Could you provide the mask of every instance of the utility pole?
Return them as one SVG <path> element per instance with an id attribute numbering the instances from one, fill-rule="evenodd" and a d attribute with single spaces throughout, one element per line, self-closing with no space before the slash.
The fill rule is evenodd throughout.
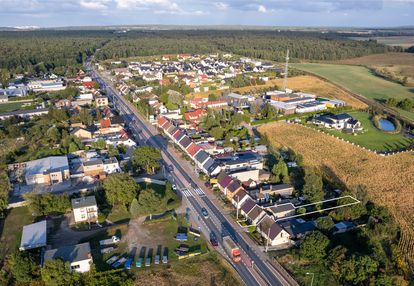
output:
<path id="1" fill-rule="evenodd" d="M 289 54 L 289 49 L 287 49 L 286 58 L 285 68 L 284 83 L 284 87 L 285 93 L 288 85 L 288 70 Z"/>
<path id="2" fill-rule="evenodd" d="M 238 221 L 239 212 L 240 204 L 239 206 L 240 196 L 238 196 L 237 201 L 237 211 L 236 218 Z"/>
<path id="3" fill-rule="evenodd" d="M 270 235 L 270 227 L 269 225 L 268 232 L 266 240 L 266 247 L 265 252 L 268 252 L 269 239 Z"/>

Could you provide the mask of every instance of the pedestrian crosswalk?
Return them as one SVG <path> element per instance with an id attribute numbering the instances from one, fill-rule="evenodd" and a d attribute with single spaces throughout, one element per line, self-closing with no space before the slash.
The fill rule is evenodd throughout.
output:
<path id="1" fill-rule="evenodd" d="M 192 196 L 192 192 L 191 194 L 190 190 L 186 189 L 181 189 L 181 191 L 183 195 L 183 196 L 188 197 Z"/>
<path id="2" fill-rule="evenodd" d="M 204 196 L 205 195 L 204 191 L 200 188 L 195 188 L 192 190 L 196 191 L 194 192 L 200 196 Z"/>

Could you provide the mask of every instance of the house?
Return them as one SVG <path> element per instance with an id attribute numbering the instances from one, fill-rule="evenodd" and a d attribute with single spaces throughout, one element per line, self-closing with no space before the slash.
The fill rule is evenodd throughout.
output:
<path id="1" fill-rule="evenodd" d="M 291 203 L 284 203 L 286 204 L 281 204 L 277 205 L 267 208 L 272 214 L 275 219 L 291 216 L 296 214 L 296 210 L 295 206 Z"/>
<path id="2" fill-rule="evenodd" d="M 303 237 L 308 233 L 313 232 L 316 228 L 316 223 L 312 221 L 306 221 L 300 218 L 295 219 L 283 220 L 283 217 L 279 222 L 280 226 L 284 228 L 289 234 L 292 240 L 293 239 L 299 239 Z"/>
<path id="3" fill-rule="evenodd" d="M 247 221 L 252 225 L 257 225 L 257 224 L 266 213 L 265 212 L 261 207 L 256 204 L 255 205 L 246 215 Z"/>
<path id="4" fill-rule="evenodd" d="M 241 185 L 240 181 L 236 180 L 232 180 L 232 182 L 227 186 L 226 190 L 226 194 L 227 198 L 231 200 L 236 193 L 241 189 L 243 189 L 242 185 Z"/>
<path id="5" fill-rule="evenodd" d="M 207 112 L 203 109 L 198 109 L 196 110 L 187 112 L 184 114 L 185 120 L 190 122 L 196 124 L 200 123 L 201 119 L 201 117 L 207 114 Z"/>
<path id="6" fill-rule="evenodd" d="M 104 164 L 102 160 L 100 159 L 96 160 L 92 160 L 88 161 L 82 163 L 84 175 L 93 177 L 96 176 L 102 176 L 100 175 L 104 174 Z"/>
<path id="7" fill-rule="evenodd" d="M 96 105 L 99 109 L 99 107 L 103 107 L 108 106 L 108 98 L 105 96 L 99 96 L 95 98 Z"/>
<path id="8" fill-rule="evenodd" d="M 78 138 L 83 139 L 92 139 L 93 137 L 93 133 L 83 128 L 78 127 L 74 129 L 69 133 L 72 135 Z"/>
<path id="9" fill-rule="evenodd" d="M 232 177 L 231 177 L 223 172 L 225 175 L 224 177 L 220 177 L 220 174 L 219 177 L 221 178 L 218 178 L 218 184 L 217 184 L 220 190 L 226 195 L 226 191 L 228 186 L 232 181 Z"/>
<path id="10" fill-rule="evenodd" d="M 330 115 L 325 115 L 314 117 L 311 121 L 313 124 L 327 128 L 333 128 L 339 130 L 348 130 L 352 131 L 352 132 L 361 130 L 361 123 L 348 114 L 344 113 L 342 114 Z"/>
<path id="11" fill-rule="evenodd" d="M 268 185 L 262 185 L 256 192 L 258 191 L 259 193 L 266 194 L 270 196 L 274 196 L 278 195 L 284 197 L 290 196 L 293 194 L 294 190 L 293 186 L 289 184 L 270 184 Z M 252 191 L 253 194 L 256 191 Z"/>
<path id="12" fill-rule="evenodd" d="M 246 199 L 242 205 L 241 203 L 241 208 L 240 210 L 241 214 L 247 217 L 247 215 L 256 205 L 256 203 L 250 197 Z"/>
<path id="13" fill-rule="evenodd" d="M 53 184 L 60 183 L 70 178 L 69 165 L 68 160 L 66 156 L 53 156 L 26 162 L 9 165 L 9 169 L 13 169 L 15 170 L 20 169 L 24 175 L 25 180 L 27 185 L 42 184 Z"/>
<path id="14" fill-rule="evenodd" d="M 121 172 L 121 171 L 118 160 L 114 157 L 111 158 L 107 159 L 106 158 L 103 162 L 104 168 L 104 172 L 107 174 L 109 174 Z"/>
<path id="15" fill-rule="evenodd" d="M 91 223 L 89 222 L 94 222 L 98 220 L 98 209 L 96 201 L 95 196 L 88 196 L 86 197 L 76 198 L 71 200 L 74 219 L 75 223 L 86 222 Z"/>
<path id="16" fill-rule="evenodd" d="M 57 259 L 61 259 L 66 262 L 69 262 L 70 270 L 73 271 L 83 273 L 89 271 L 93 262 L 90 245 L 89 242 L 80 244 L 65 246 L 55 249 L 45 251 L 43 258 L 43 263 L 52 260 Z"/>
<path id="17" fill-rule="evenodd" d="M 258 223 L 257 227 L 257 231 L 267 240 L 268 245 L 273 246 L 279 246 L 290 245 L 291 242 L 290 238 L 290 234 L 269 216 L 267 215 L 263 217 L 263 219 Z"/>
<path id="18" fill-rule="evenodd" d="M 249 195 L 247 193 L 244 189 L 240 189 L 233 197 L 231 200 L 232 204 L 237 208 L 240 208 L 245 201 L 249 198 Z"/>
<path id="19" fill-rule="evenodd" d="M 47 222 L 48 221 L 44 220 L 39 222 L 28 225 L 25 225 L 23 228 L 21 242 L 19 249 L 20 251 L 38 248 L 43 247 L 47 245 Z"/>

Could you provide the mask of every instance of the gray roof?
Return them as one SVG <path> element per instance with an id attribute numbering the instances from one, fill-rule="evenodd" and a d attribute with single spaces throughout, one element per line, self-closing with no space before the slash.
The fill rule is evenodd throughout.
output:
<path id="1" fill-rule="evenodd" d="M 77 198 L 71 200 L 72 205 L 72 209 L 83 208 L 85 207 L 96 206 L 96 201 L 95 196 L 89 196 L 85 197 Z"/>
<path id="2" fill-rule="evenodd" d="M 0 113 L 0 116 L 15 116 L 28 115 L 40 113 L 45 114 L 49 112 L 49 109 L 47 108 L 43 108 L 39 109 L 23 110 L 12 111 L 8 112 L 4 112 Z"/>
<path id="3" fill-rule="evenodd" d="M 100 159 L 96 159 L 98 160 L 92 160 L 84 162 L 83 161 L 83 166 L 92 166 L 100 164 L 103 164 L 103 161 Z"/>
<path id="4" fill-rule="evenodd" d="M 180 142 L 179 143 L 183 148 L 187 148 L 192 142 L 190 138 L 188 136 L 184 136 Z"/>
<path id="5" fill-rule="evenodd" d="M 86 260 L 92 258 L 91 254 L 91 250 L 89 242 L 88 242 L 80 244 L 65 246 L 55 249 L 47 250 L 44 254 L 44 262 L 55 259 L 60 258 L 65 261 L 71 262 L 76 262 Z"/>
<path id="6" fill-rule="evenodd" d="M 209 156 L 209 155 L 206 151 L 202 150 L 200 151 L 196 154 L 195 159 L 200 163 L 206 162 L 205 161 Z"/>
<path id="7" fill-rule="evenodd" d="M 261 221 L 259 224 L 259 227 L 262 232 L 266 234 L 266 237 L 269 233 L 269 239 L 273 240 L 274 239 L 276 238 L 283 229 L 283 228 L 270 217 L 267 214 Z M 270 226 L 270 231 L 269 229 Z"/>
<path id="8" fill-rule="evenodd" d="M 187 135 L 183 132 L 178 136 L 180 137 L 176 138 L 177 143 L 178 142 L 185 136 Z"/>
<path id="9" fill-rule="evenodd" d="M 39 222 L 24 226 L 23 228 L 21 242 L 19 250 L 25 250 L 42 247 L 46 245 L 47 243 L 47 224 L 46 220 L 44 220 Z"/>
<path id="10" fill-rule="evenodd" d="M 316 227 L 314 222 L 312 221 L 305 221 L 298 219 L 290 219 L 292 220 L 282 221 L 279 223 L 291 236 L 296 237 L 304 235 L 309 232 L 313 231 Z"/>
<path id="11" fill-rule="evenodd" d="M 207 170 L 214 164 L 214 160 L 213 159 L 209 157 L 205 163 L 204 162 L 203 167 L 206 171 Z"/>
<path id="12" fill-rule="evenodd" d="M 112 157 L 108 159 L 106 159 L 103 161 L 105 165 L 106 164 L 118 163 L 118 159 L 117 161 L 116 157 Z"/>
<path id="13" fill-rule="evenodd" d="M 31 176 L 39 174 L 43 174 L 52 172 L 69 170 L 69 165 L 68 161 L 67 156 L 51 156 L 53 157 L 48 157 L 31 161 L 26 162 L 26 166 L 25 175 L 27 176 Z"/>
<path id="14" fill-rule="evenodd" d="M 283 204 L 275 206 L 274 206 L 270 208 L 273 213 L 277 213 L 284 212 L 288 211 L 295 210 L 295 208 L 293 204 L 291 203 L 285 203 L 287 204 Z"/>

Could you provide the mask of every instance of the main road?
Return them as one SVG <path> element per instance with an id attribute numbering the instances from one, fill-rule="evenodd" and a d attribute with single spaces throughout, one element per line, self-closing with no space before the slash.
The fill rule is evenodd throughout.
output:
<path id="1" fill-rule="evenodd" d="M 106 91 L 109 98 L 126 121 L 136 140 L 142 141 L 149 145 L 153 146 L 160 149 L 165 166 L 173 166 L 173 170 L 169 170 L 169 176 L 189 202 L 189 206 L 195 213 L 198 219 L 203 224 L 202 231 L 207 238 L 212 233 L 218 234 L 220 249 L 223 250 L 221 237 L 229 234 L 242 250 L 243 263 L 232 263 L 233 267 L 238 273 L 245 284 L 250 286 L 263 285 L 279 286 L 292 285 L 290 282 L 292 278 L 285 272 L 277 270 L 269 264 L 263 256 L 258 254 L 256 246 L 250 246 L 243 236 L 235 229 L 223 213 L 221 209 L 217 207 L 203 191 L 203 186 L 200 187 L 197 183 L 196 174 L 186 171 L 181 164 L 187 164 L 169 148 L 168 143 L 151 124 L 148 124 L 131 104 L 113 88 L 112 84 L 93 69 L 90 60 L 86 64 L 86 68 L 89 73 Z M 202 206 L 209 210 L 209 218 L 205 218 L 201 213 Z"/>

